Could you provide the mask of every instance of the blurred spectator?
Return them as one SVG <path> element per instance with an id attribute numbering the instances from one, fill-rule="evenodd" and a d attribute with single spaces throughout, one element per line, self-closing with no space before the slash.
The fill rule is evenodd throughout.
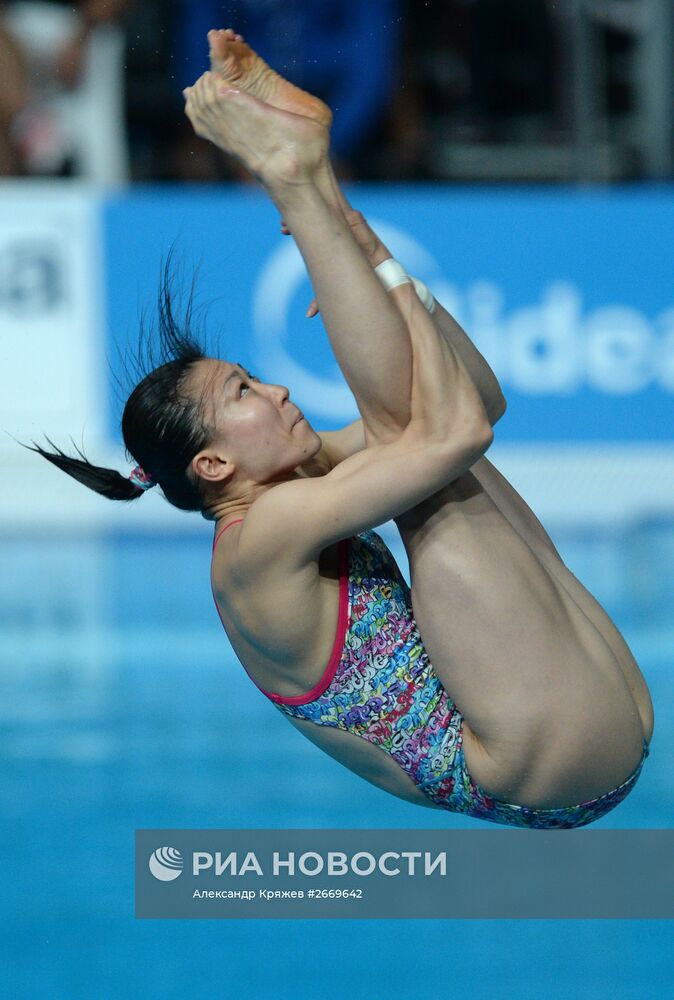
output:
<path id="1" fill-rule="evenodd" d="M 0 79 L 2 83 L 0 90 L 0 176 L 16 175 L 21 169 L 20 159 L 12 133 L 12 127 L 17 115 L 25 105 L 27 99 L 25 63 L 20 48 L 9 33 L 0 26 Z"/>
<path id="2" fill-rule="evenodd" d="M 672 76 L 650 58 L 658 23 L 637 16 L 644 3 L 608 0 L 591 8 L 544 0 L 293 0 L 158 0 L 143 4 L 127 0 L 0 0 L 0 174 L 80 175 L 106 183 L 134 180 L 217 180 L 245 176 L 237 163 L 197 136 L 184 115 L 183 89 L 208 68 L 208 29 L 232 26 L 275 68 L 294 83 L 317 94 L 334 109 L 333 150 L 340 177 L 371 180 L 488 179 L 568 179 L 572 162 L 575 176 L 612 178 L 642 176 L 652 159 L 652 136 L 672 131 L 655 125 L 657 107 L 667 109 Z M 585 58 L 585 85 L 578 86 L 580 57 Z M 580 121 L 590 138 L 582 149 Z M 661 11 L 671 11 L 671 0 L 661 0 Z M 648 108 L 650 135 L 642 122 Z M 671 12 L 659 22 L 674 24 Z"/>
<path id="3" fill-rule="evenodd" d="M 473 99 L 476 111 L 492 134 L 504 139 L 503 132 L 513 120 L 553 114 L 554 45 L 547 0 L 508 0 L 507 5 L 500 0 L 473 0 L 470 58 Z"/>
<path id="4" fill-rule="evenodd" d="M 4 173 L 60 175 L 79 171 L 96 180 L 114 179 L 103 165 L 97 172 L 97 163 L 115 155 L 110 145 L 119 145 L 113 133 L 123 134 L 123 123 L 110 120 L 121 108 L 122 37 L 105 33 L 106 26 L 118 25 L 133 0 L 80 0 L 74 3 L 61 0 L 17 0 L 0 4 L 0 58 L 3 70 L 3 102 L 0 106 L 0 142 L 5 153 L 0 153 L 0 170 Z M 96 130 L 92 133 L 90 121 L 93 116 L 98 119 L 99 137 L 109 138 L 107 151 L 97 157 L 87 145 L 87 131 L 90 144 L 96 142 Z M 99 88 L 103 83 L 119 92 L 107 94 Z M 97 64 L 94 71 L 91 61 L 95 56 Z M 93 53 L 95 41 L 102 41 Z"/>
<path id="5" fill-rule="evenodd" d="M 556 106 L 553 94 L 554 50 L 546 0 L 431 0 L 423 5 L 407 0 L 405 8 L 405 43 L 402 66 L 402 83 L 380 145 L 384 152 L 379 177 L 401 176 L 408 179 L 429 179 L 443 175 L 443 152 L 457 143 L 478 144 L 484 141 L 506 141 L 528 127 L 538 134 L 550 129 Z"/>

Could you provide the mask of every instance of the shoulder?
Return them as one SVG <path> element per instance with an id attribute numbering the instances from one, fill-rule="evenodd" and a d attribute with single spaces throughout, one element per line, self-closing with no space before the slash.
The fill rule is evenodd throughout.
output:
<path id="1" fill-rule="evenodd" d="M 244 519 L 218 539 L 213 551 L 212 574 L 214 587 L 228 589 L 232 584 L 239 588 L 250 585 L 258 589 L 266 578 L 287 577 L 289 573 L 302 570 L 316 571 L 320 552 L 313 553 L 310 546 L 303 542 L 302 526 L 310 517 L 316 498 L 324 488 L 321 477 L 295 480 L 274 486 L 253 502 Z"/>

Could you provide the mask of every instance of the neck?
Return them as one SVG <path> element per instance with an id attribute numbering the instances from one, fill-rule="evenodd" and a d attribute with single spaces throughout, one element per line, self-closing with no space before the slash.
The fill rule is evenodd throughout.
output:
<path id="1" fill-rule="evenodd" d="M 245 517 L 252 504 L 262 495 L 282 482 L 286 482 L 299 477 L 295 472 L 277 481 L 263 484 L 249 483 L 243 488 L 239 487 L 236 492 L 226 496 L 214 497 L 208 504 L 204 511 L 204 515 L 210 520 L 215 521 L 217 531 L 233 520 Z"/>

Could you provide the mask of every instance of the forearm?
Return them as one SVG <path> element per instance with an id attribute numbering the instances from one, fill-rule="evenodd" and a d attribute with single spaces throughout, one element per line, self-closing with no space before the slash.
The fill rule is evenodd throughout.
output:
<path id="1" fill-rule="evenodd" d="M 319 171 L 313 183 L 292 186 L 269 183 L 265 185 L 292 233 L 305 261 L 336 359 L 355 397 L 366 427 L 380 439 L 405 427 L 409 420 L 410 376 L 412 354 L 409 331 L 402 315 L 377 278 L 370 262 L 356 241 L 344 217 L 343 204 L 332 183 L 330 172 Z"/>

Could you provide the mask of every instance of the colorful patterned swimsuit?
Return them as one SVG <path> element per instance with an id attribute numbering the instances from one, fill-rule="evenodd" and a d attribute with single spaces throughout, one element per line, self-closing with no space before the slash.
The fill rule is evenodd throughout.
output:
<path id="1" fill-rule="evenodd" d="M 387 752 L 434 803 L 446 809 L 500 824 L 541 829 L 578 827 L 590 823 L 614 808 L 635 785 L 648 752 L 646 744 L 640 765 L 622 785 L 600 797 L 578 805 L 553 809 L 535 809 L 498 800 L 479 787 L 467 773 L 463 751 L 463 718 L 439 680 L 425 651 L 412 611 L 410 591 L 390 551 L 376 533 L 369 531 L 340 543 L 340 603 L 336 638 L 332 655 L 320 682 L 303 695 L 288 698 L 260 689 L 289 716 L 353 733 Z"/>

